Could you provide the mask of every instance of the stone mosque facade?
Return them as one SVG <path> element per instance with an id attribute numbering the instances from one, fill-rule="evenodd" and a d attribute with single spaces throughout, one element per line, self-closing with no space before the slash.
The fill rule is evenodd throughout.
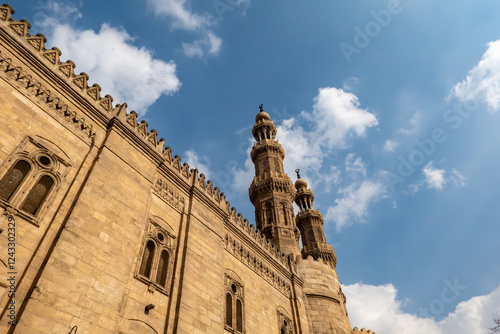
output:
<path id="1" fill-rule="evenodd" d="M 10 5 L 2 5 L 0 12 L 0 333 L 39 334 L 172 334 L 176 333 L 259 334 L 352 334 L 373 332 L 351 327 L 346 308 L 346 301 L 336 273 L 336 254 L 325 239 L 322 214 L 313 208 L 314 196 L 304 180 L 299 178 L 294 185 L 283 169 L 284 150 L 276 138 L 276 128 L 268 114 L 262 110 L 257 114 L 252 132 L 255 142 L 250 155 L 255 166 L 255 176 L 249 188 L 249 197 L 255 208 L 255 227 L 231 206 L 223 193 L 201 174 L 173 155 L 161 137 L 124 104 L 113 105 L 111 95 L 101 96 L 99 84 L 90 85 L 87 73 L 73 73 L 75 65 L 71 60 L 60 62 L 61 50 L 44 48 L 46 38 L 41 34 L 31 35 L 29 21 L 12 19 L 14 11 Z M 294 213 L 293 202 L 300 208 L 298 214 Z"/>

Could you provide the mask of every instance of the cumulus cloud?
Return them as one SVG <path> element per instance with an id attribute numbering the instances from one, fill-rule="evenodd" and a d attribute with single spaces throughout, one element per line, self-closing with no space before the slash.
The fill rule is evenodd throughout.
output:
<path id="1" fill-rule="evenodd" d="M 422 173 L 424 177 L 424 179 L 410 185 L 409 186 L 409 192 L 408 194 L 413 195 L 420 191 L 425 184 L 428 189 L 434 189 L 439 191 L 443 190 L 445 185 L 452 183 L 457 187 L 463 187 L 466 183 L 466 179 L 457 169 L 453 168 L 448 173 L 445 169 L 441 169 L 434 167 L 432 160 L 422 169 Z"/>
<path id="2" fill-rule="evenodd" d="M 325 216 L 325 220 L 335 222 L 337 231 L 339 231 L 344 227 L 360 222 L 365 222 L 369 212 L 369 204 L 382 198 L 386 192 L 386 190 L 382 183 L 371 180 L 366 180 L 359 184 L 354 183 L 345 188 L 340 188 L 339 193 L 343 196 L 335 200 L 335 205 L 328 208 L 327 212 Z"/>
<path id="3" fill-rule="evenodd" d="M 204 156 L 200 156 L 198 153 L 193 150 L 189 150 L 185 152 L 184 157 L 185 161 L 190 167 L 190 169 L 198 169 L 199 174 L 203 173 L 205 176 L 206 180 L 210 179 L 211 175 L 210 168 L 209 169 L 210 163 L 208 157 Z"/>
<path id="4" fill-rule="evenodd" d="M 98 32 L 91 30 L 81 30 L 73 27 L 72 23 L 81 16 L 77 8 L 70 3 L 64 4 L 54 1 L 49 1 L 48 6 L 52 9 L 51 16 L 38 17 L 36 23 L 48 31 L 48 41 L 62 51 L 64 58 L 73 60 L 76 65 L 75 73 L 83 71 L 89 74 L 90 80 L 89 85 L 95 82 L 101 86 L 103 95 L 110 94 L 114 99 L 114 103 L 120 103 L 127 102 L 130 107 L 136 109 L 139 115 L 144 115 L 149 107 L 162 95 L 170 95 L 177 91 L 181 85 L 176 72 L 176 64 L 172 61 L 167 62 L 154 58 L 152 51 L 143 47 L 138 47 L 133 44 L 135 40 L 123 29 L 103 24 Z"/>
<path id="5" fill-rule="evenodd" d="M 462 102 L 471 101 L 478 99 L 486 102 L 492 112 L 499 110 L 500 106 L 500 39 L 487 44 L 488 48 L 477 65 L 473 69 L 468 72 L 466 79 L 456 84 L 450 94 Z"/>
<path id="6" fill-rule="evenodd" d="M 445 174 L 445 170 L 439 169 L 434 167 L 432 161 L 431 161 L 423 168 L 422 172 L 424 173 L 425 177 L 425 184 L 426 182 L 428 188 L 432 188 L 438 190 L 442 190 L 446 182 L 446 180 L 444 176 Z"/>
<path id="7" fill-rule="evenodd" d="M 445 282 L 442 293 L 425 308 L 422 308 L 418 315 L 406 313 L 402 309 L 403 303 L 397 296 L 398 290 L 391 284 L 376 286 L 359 283 L 342 287 L 347 299 L 347 306 L 351 323 L 354 326 L 362 327 L 366 326 L 378 333 L 393 334 L 424 334 L 485 334 L 485 326 L 491 323 L 492 314 L 500 312 L 500 287 L 487 295 L 474 297 L 457 305 L 454 312 L 449 314 L 440 321 L 435 320 L 429 316 L 433 305 L 458 301 L 461 289 L 452 288 L 457 282 Z"/>
<path id="8" fill-rule="evenodd" d="M 189 57 L 196 57 L 201 58 L 206 55 L 211 56 L 216 56 L 219 52 L 222 44 L 222 40 L 209 31 L 205 36 L 200 39 L 190 43 L 183 42 L 182 45 L 184 53 Z"/>
<path id="9" fill-rule="evenodd" d="M 314 99 L 314 104 L 312 113 L 303 113 L 304 117 L 315 124 L 314 131 L 317 135 L 317 139 L 321 145 L 327 148 L 342 148 L 346 146 L 346 142 L 348 138 L 356 136 L 364 136 L 367 129 L 378 125 L 378 121 L 374 115 L 366 110 L 360 108 L 360 104 L 358 99 L 355 95 L 333 87 L 319 88 L 319 94 Z"/>
<path id="10" fill-rule="evenodd" d="M 375 115 L 360 107 L 359 100 L 355 95 L 333 87 L 319 88 L 317 96 L 313 99 L 314 103 L 312 111 L 302 111 L 298 117 L 285 120 L 278 128 L 277 138 L 281 143 L 287 153 L 287 157 L 285 161 L 285 168 L 288 174 L 298 167 L 302 170 L 316 172 L 321 168 L 324 158 L 335 148 L 346 148 L 350 138 L 364 136 L 368 129 L 379 124 Z"/>

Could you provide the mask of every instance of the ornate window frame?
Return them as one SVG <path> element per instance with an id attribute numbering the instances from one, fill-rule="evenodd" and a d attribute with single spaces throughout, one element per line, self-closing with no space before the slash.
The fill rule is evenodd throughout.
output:
<path id="1" fill-rule="evenodd" d="M 0 198 L 0 206 L 10 214 L 19 216 L 38 227 L 40 219 L 51 205 L 56 194 L 59 190 L 63 179 L 69 170 L 70 164 L 40 143 L 29 136 L 26 136 L 14 152 L 10 154 L 0 167 L 0 183 L 5 178 L 20 161 L 24 161 L 29 164 L 30 168 L 26 175 L 20 182 L 10 195 L 8 199 Z M 26 210 L 25 204 L 28 197 L 44 176 L 49 177 L 53 183 L 45 196 L 36 207 L 34 213 Z"/>
<path id="2" fill-rule="evenodd" d="M 278 322 L 279 334 L 294 334 L 294 328 L 293 323 L 289 316 L 288 316 L 286 311 L 283 307 L 279 307 L 277 310 L 277 316 Z"/>
<path id="3" fill-rule="evenodd" d="M 244 286 L 241 282 L 241 280 L 235 273 L 228 270 L 225 274 L 224 305 L 224 329 L 228 332 L 238 334 L 246 333 L 245 326 L 245 305 Z M 232 309 L 228 310 L 229 305 Z M 227 318 L 230 316 L 230 320 Z"/>
<path id="4" fill-rule="evenodd" d="M 138 259 L 134 277 L 140 281 L 148 285 L 148 289 L 151 293 L 156 290 L 168 296 L 170 292 L 170 285 L 173 274 L 173 251 L 175 248 L 176 237 L 173 232 L 173 230 L 167 223 L 165 228 L 153 220 L 152 219 L 148 219 L 145 235 L 138 255 Z M 149 276 L 145 275 L 141 271 L 143 263 L 146 259 L 144 257 L 147 246 L 151 242 L 155 245 L 152 254 L 151 265 L 149 269 Z M 158 273 L 165 269 L 159 264 L 161 263 L 163 251 L 168 254 L 168 260 L 162 265 L 166 265 L 165 284 L 161 285 L 158 281 Z"/>

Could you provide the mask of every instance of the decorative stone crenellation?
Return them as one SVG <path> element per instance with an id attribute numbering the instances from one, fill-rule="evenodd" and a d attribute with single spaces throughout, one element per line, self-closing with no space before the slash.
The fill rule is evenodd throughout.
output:
<path id="1" fill-rule="evenodd" d="M 79 113 L 73 110 L 57 95 L 53 93 L 42 84 L 24 71 L 23 71 L 22 67 L 13 64 L 12 59 L 7 57 L 0 52 L 0 75 L 8 79 L 8 80 L 16 82 L 18 87 L 25 89 L 29 96 L 36 97 L 38 101 L 44 103 L 57 114 L 62 117 L 67 121 L 74 124 L 76 128 L 82 131 L 90 138 L 94 137 L 96 133 L 93 129 L 92 124 L 88 123 Z"/>
<path id="2" fill-rule="evenodd" d="M 352 332 L 352 334 L 364 333 L 371 334 L 375 334 L 375 332 L 370 331 L 372 330 L 367 330 L 364 328 L 363 328 L 360 330 L 356 327 L 355 326 Z"/>

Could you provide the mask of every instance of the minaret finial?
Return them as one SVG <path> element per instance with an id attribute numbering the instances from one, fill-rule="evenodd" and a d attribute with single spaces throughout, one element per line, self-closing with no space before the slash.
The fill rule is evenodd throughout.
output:
<path id="1" fill-rule="evenodd" d="M 298 169 L 295 170 L 295 171 L 297 175 L 297 178 L 300 179 L 301 177 L 300 176 L 300 172 L 299 174 L 300 170 Z"/>
<path id="2" fill-rule="evenodd" d="M 263 104 L 259 104 L 261 105 L 259 106 L 260 112 L 261 112 L 265 111 L 263 109 Z"/>

